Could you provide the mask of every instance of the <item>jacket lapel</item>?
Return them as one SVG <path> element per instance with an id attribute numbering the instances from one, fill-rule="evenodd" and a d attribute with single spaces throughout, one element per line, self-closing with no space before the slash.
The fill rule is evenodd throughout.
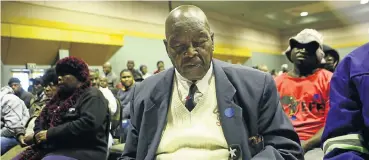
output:
<path id="1" fill-rule="evenodd" d="M 167 114 L 171 96 L 174 73 L 174 68 L 171 68 L 164 72 L 166 72 L 163 78 L 155 87 L 151 95 L 147 105 L 148 109 L 144 111 L 143 117 L 145 118 L 144 123 L 146 129 L 148 133 L 144 134 L 149 136 L 147 138 L 148 151 L 147 154 L 146 159 L 154 159 L 159 143 L 161 139 L 162 133 L 166 123 Z"/>
<path id="2" fill-rule="evenodd" d="M 220 118 L 223 133 L 227 142 L 229 146 L 241 146 L 241 151 L 247 151 L 248 145 L 243 140 L 247 139 L 248 136 L 244 134 L 245 127 L 243 119 L 243 112 L 241 107 L 234 103 L 233 99 L 236 92 L 235 88 L 230 81 L 227 76 L 219 61 L 217 60 L 213 60 L 214 67 L 214 71 L 216 87 L 216 91 L 218 107 Z M 244 157 L 242 158 L 248 157 L 249 153 L 239 153 Z"/>

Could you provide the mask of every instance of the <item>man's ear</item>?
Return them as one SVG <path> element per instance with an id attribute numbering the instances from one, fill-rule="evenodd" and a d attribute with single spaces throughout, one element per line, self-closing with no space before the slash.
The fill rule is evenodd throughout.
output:
<path id="1" fill-rule="evenodd" d="M 166 50 L 167 54 L 170 59 L 172 58 L 170 54 L 169 55 L 168 46 L 168 41 L 165 39 L 163 39 L 163 42 L 166 48 Z"/>
<path id="2" fill-rule="evenodd" d="M 163 39 L 163 42 L 166 48 L 167 54 L 168 52 L 168 43 L 166 39 Z"/>
<path id="3" fill-rule="evenodd" d="M 212 49 L 214 52 L 214 34 L 215 33 L 211 32 L 211 36 L 212 44 Z"/>

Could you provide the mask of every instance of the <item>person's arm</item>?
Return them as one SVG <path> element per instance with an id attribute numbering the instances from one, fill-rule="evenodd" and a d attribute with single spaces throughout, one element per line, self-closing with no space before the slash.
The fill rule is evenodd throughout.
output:
<path id="1" fill-rule="evenodd" d="M 128 101 L 130 102 L 121 107 L 123 108 L 122 119 L 130 119 L 131 115 L 131 111 L 130 113 L 131 107 L 131 101 Z M 126 98 L 131 100 L 133 97 L 134 91 L 137 85 L 139 85 L 139 82 L 135 82 L 135 83 L 132 87 L 131 89 L 130 87 L 131 92 L 129 94 Z M 121 105 L 124 105 L 124 104 L 123 104 Z"/>
<path id="2" fill-rule="evenodd" d="M 310 150 L 314 148 L 316 148 L 320 146 L 321 139 L 324 129 L 324 127 L 320 129 L 316 134 L 306 141 L 302 142 L 302 147 L 304 151 L 304 153 L 305 153 Z"/>
<path id="3" fill-rule="evenodd" d="M 1 128 L 1 136 L 12 137 L 12 136 L 17 137 L 25 134 L 25 124 L 21 123 L 23 122 L 23 113 L 23 109 L 26 109 L 24 102 L 20 99 L 18 98 L 14 95 L 8 94 L 9 95 L 4 95 L 3 101 L 4 105 L 2 109 L 2 119 L 5 123 L 3 128 Z"/>
<path id="4" fill-rule="evenodd" d="M 325 129 L 322 138 L 322 148 L 325 155 L 324 159 L 329 160 L 339 160 L 343 159 L 360 160 L 369 159 L 369 154 L 368 149 L 363 144 L 364 140 L 362 136 L 362 130 L 365 126 L 363 120 L 363 114 L 368 113 L 369 99 L 368 100 L 369 94 L 368 90 L 369 86 L 369 74 L 358 75 L 353 77 L 348 69 L 351 69 L 351 59 L 345 58 L 338 66 L 332 78 L 331 83 L 330 101 L 331 107 L 327 117 Z M 368 108 L 363 108 L 364 106 Z"/>
<path id="5" fill-rule="evenodd" d="M 260 152 L 253 157 L 252 160 L 265 160 L 267 159 L 282 160 L 286 159 L 291 160 L 303 159 L 303 153 L 302 149 L 300 145 L 299 138 L 292 125 L 290 121 L 285 114 L 279 101 L 279 96 L 273 79 L 271 75 L 266 75 L 265 80 L 265 84 L 263 94 L 260 100 L 259 111 L 259 121 L 258 119 L 259 133 L 264 137 L 264 144 L 265 148 Z"/>
<path id="6" fill-rule="evenodd" d="M 133 94 L 132 95 L 130 104 L 130 113 L 131 117 L 130 121 L 130 125 L 128 128 L 128 132 L 127 139 L 125 145 L 124 150 L 120 158 L 117 159 L 122 160 L 134 160 L 136 157 L 138 144 L 139 138 L 138 140 L 139 134 L 139 129 L 141 125 L 141 121 L 143 112 L 144 111 L 139 108 L 141 108 L 140 106 L 136 106 L 135 105 L 134 101 L 136 92 L 135 93 L 136 87 L 134 87 L 132 91 Z M 135 111 L 135 106 L 136 108 L 136 110 Z"/>
<path id="7" fill-rule="evenodd" d="M 81 105 L 82 105 L 80 109 L 80 117 L 77 119 L 73 121 L 65 123 L 55 127 L 49 128 L 47 131 L 46 139 L 49 141 L 60 139 L 65 139 L 68 137 L 81 135 L 81 134 L 86 132 L 95 130 L 102 126 L 107 116 L 107 105 L 104 101 L 103 97 L 91 96 L 93 97 L 88 97 L 82 100 Z"/>
<path id="8" fill-rule="evenodd" d="M 114 115 L 117 110 L 117 104 L 116 99 L 113 94 L 111 90 L 107 89 L 103 91 L 106 93 L 104 95 L 107 100 L 108 100 L 109 104 L 109 108 L 111 112 L 111 115 Z"/>
<path id="9" fill-rule="evenodd" d="M 316 134 L 306 141 L 302 142 L 302 147 L 305 153 L 310 150 L 315 148 L 319 148 L 321 145 L 321 141 L 322 135 L 324 131 L 325 122 L 330 108 L 329 94 L 330 90 L 329 91 L 330 84 L 328 83 L 326 91 L 327 93 L 325 97 L 325 99 L 327 99 L 325 103 L 325 112 L 324 125 Z M 329 83 L 331 79 L 331 77 L 329 77 Z"/>

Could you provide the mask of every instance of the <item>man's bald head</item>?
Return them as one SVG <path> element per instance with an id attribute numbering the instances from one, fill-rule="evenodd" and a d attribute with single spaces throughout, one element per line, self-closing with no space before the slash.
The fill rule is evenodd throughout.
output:
<path id="1" fill-rule="evenodd" d="M 134 69 L 135 64 L 133 60 L 128 60 L 127 63 L 127 69 L 132 70 Z"/>
<path id="2" fill-rule="evenodd" d="M 167 51 L 168 55 L 172 62 L 174 66 L 181 75 L 189 80 L 193 81 L 200 80 L 206 74 L 210 67 L 214 48 L 213 37 L 214 34 L 211 32 L 209 24 L 206 16 L 203 11 L 199 8 L 195 6 L 189 5 L 183 5 L 185 6 L 180 6 L 171 11 L 169 15 L 166 20 L 165 26 L 166 38 L 164 41 Z"/>
<path id="3" fill-rule="evenodd" d="M 112 69 L 112 66 L 110 62 L 106 62 L 103 66 L 103 71 L 106 75 L 110 73 Z"/>
<path id="4" fill-rule="evenodd" d="M 111 63 L 110 62 L 106 62 L 106 64 L 105 62 L 103 66 L 111 67 Z"/>
<path id="5" fill-rule="evenodd" d="M 183 23 L 194 23 L 198 25 L 203 25 L 210 33 L 210 27 L 207 18 L 205 14 L 199 7 L 191 5 L 182 5 L 172 10 L 169 14 L 166 20 L 165 27 L 165 32 L 168 39 L 168 34 L 176 27 L 174 26 L 183 25 Z"/>

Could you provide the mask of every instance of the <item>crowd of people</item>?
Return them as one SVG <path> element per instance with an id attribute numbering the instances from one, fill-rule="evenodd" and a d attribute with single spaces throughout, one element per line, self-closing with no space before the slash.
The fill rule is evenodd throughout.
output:
<path id="1" fill-rule="evenodd" d="M 127 61 L 127 69 L 122 70 L 118 77 L 112 70 L 112 65 L 108 62 L 103 65 L 103 71 L 104 75 L 99 75 L 99 70 L 86 68 L 87 65 L 81 60 L 73 58 L 69 60 L 65 60 L 67 64 L 58 63 L 55 68 L 47 69 L 42 77 L 31 79 L 32 85 L 28 87 L 28 92 L 23 89 L 19 79 L 14 77 L 10 79 L 7 86 L 3 87 L 1 91 L 2 100 L 2 114 L 4 125 L 2 122 L 2 130 L 1 143 L 1 154 L 4 159 L 8 158 L 24 150 L 26 146 L 30 146 L 34 144 L 35 136 L 34 134 L 35 122 L 38 116 L 39 117 L 42 110 L 51 99 L 56 95 L 57 91 L 63 92 L 63 88 L 60 88 L 61 81 L 60 74 L 72 74 L 81 84 L 88 83 L 93 87 L 99 90 L 107 101 L 109 112 L 109 116 L 112 121 L 108 127 L 109 133 L 109 137 L 108 148 L 110 148 L 115 144 L 119 144 L 124 143 L 127 133 L 120 125 L 121 122 L 129 120 L 130 107 L 130 97 L 132 89 L 135 85 L 152 75 L 157 74 L 165 70 L 163 61 L 157 61 L 157 69 L 153 74 L 147 73 L 147 66 L 141 65 L 139 71 L 134 68 L 134 61 Z M 68 97 L 60 97 L 61 100 L 70 99 L 73 94 L 71 91 L 80 87 L 75 81 L 73 85 L 67 87 L 64 94 Z M 83 67 L 81 68 L 71 68 L 74 62 Z M 57 68 L 62 69 L 62 73 L 56 71 Z M 82 75 L 88 77 L 77 78 Z M 118 142 L 114 142 L 114 139 L 119 139 Z M 77 71 L 72 71 L 77 69 Z"/>
<path id="2" fill-rule="evenodd" d="M 104 160 L 157 159 L 161 160 L 178 159 L 238 159 L 312 160 L 323 159 L 332 160 L 351 159 L 360 160 L 369 159 L 369 101 L 365 98 L 369 97 L 369 65 L 365 62 L 369 57 L 369 44 L 360 47 L 348 55 L 340 62 L 340 57 L 336 50 L 324 44 L 322 35 L 314 29 L 305 29 L 288 40 L 289 46 L 285 53 L 286 58 L 294 65 L 291 70 L 285 63 L 278 74 L 275 70 L 270 72 L 265 65 L 252 67 L 230 64 L 212 58 L 214 47 L 214 34 L 203 11 L 196 6 L 184 5 L 172 10 L 165 21 L 165 46 L 174 67 L 165 70 L 163 61 L 157 62 L 157 69 L 153 74 L 147 73 L 147 66 L 142 65 L 136 71 L 134 61 L 127 61 L 127 68 L 122 70 L 118 75 L 113 72 L 111 63 L 103 64 L 103 76 L 96 70 L 90 69 L 83 60 L 75 57 L 67 57 L 59 60 L 53 68 L 48 69 L 42 77 L 33 80 L 33 85 L 26 92 L 22 87 L 19 79 L 11 78 L 7 86 L 2 87 L 0 91 L 1 107 L 1 159 L 18 160 Z"/>

